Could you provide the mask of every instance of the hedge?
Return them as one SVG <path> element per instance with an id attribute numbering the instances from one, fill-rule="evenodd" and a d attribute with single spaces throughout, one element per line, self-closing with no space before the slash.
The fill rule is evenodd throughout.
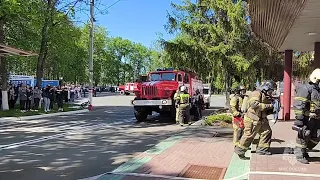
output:
<path id="1" fill-rule="evenodd" d="M 208 116 L 205 121 L 205 124 L 211 126 L 215 123 L 222 122 L 227 123 L 229 123 L 227 124 L 232 123 L 232 119 L 233 119 L 231 114 L 227 113 L 222 113 L 224 114 L 217 114 Z"/>

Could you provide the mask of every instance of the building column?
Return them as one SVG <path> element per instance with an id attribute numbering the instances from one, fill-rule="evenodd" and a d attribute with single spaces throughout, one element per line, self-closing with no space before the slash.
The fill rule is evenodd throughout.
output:
<path id="1" fill-rule="evenodd" d="M 284 85 L 283 104 L 283 118 L 286 122 L 286 120 L 290 120 L 291 102 L 291 94 L 292 76 L 292 65 L 293 51 L 291 50 L 285 50 L 285 54 L 284 69 Z"/>
<path id="2" fill-rule="evenodd" d="M 313 65 L 314 69 L 319 68 L 320 68 L 320 42 L 315 42 L 314 47 L 314 58 Z"/>

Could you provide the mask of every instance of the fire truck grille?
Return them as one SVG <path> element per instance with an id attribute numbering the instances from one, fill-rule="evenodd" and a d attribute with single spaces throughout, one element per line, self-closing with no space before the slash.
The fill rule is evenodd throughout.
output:
<path id="1" fill-rule="evenodd" d="M 142 94 L 148 96 L 154 96 L 158 95 L 158 91 L 156 87 L 152 86 L 144 86 L 146 87 L 142 87 Z"/>

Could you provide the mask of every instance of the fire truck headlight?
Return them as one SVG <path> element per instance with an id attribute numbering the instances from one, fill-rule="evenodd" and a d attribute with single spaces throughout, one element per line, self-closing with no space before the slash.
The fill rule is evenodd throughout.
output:
<path id="1" fill-rule="evenodd" d="M 167 100 L 162 100 L 162 104 L 167 104 Z"/>

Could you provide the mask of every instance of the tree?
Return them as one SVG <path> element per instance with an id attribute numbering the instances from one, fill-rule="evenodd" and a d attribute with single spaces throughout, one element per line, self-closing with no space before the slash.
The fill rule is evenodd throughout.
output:
<path id="1" fill-rule="evenodd" d="M 8 19 L 17 15 L 20 9 L 19 4 L 16 0 L 7 0 L 3 1 L 4 0 L 0 1 L 0 44 L 4 44 L 6 42 L 5 39 L 5 29 L 7 22 Z M 8 79 L 7 62 L 5 57 L 4 56 L 0 56 L 0 68 L 1 80 L 2 100 L 2 109 L 4 110 L 9 110 L 7 89 L 8 83 L 7 84 Z"/>
<path id="2" fill-rule="evenodd" d="M 175 59 L 179 59 L 180 62 L 176 62 L 176 67 L 183 59 L 183 65 L 189 67 L 195 67 L 195 69 L 203 79 L 213 73 L 217 76 L 217 74 L 223 74 L 225 85 L 227 105 L 229 104 L 229 90 L 232 83 L 232 76 L 237 76 L 239 72 L 247 70 L 250 60 L 243 55 L 243 50 L 250 42 L 249 25 L 246 19 L 246 12 L 242 0 L 235 3 L 230 0 L 204 0 L 193 3 L 189 0 L 185 0 L 182 5 L 172 4 L 175 9 L 173 13 L 168 15 L 169 23 L 167 27 L 169 32 L 181 31 L 180 36 L 175 39 L 175 42 L 164 42 L 165 49 L 168 51 L 171 56 L 175 53 Z"/>
<path id="3" fill-rule="evenodd" d="M 50 40 L 49 36 L 49 32 L 62 21 L 68 18 L 70 14 L 72 16 L 74 12 L 74 6 L 82 0 L 75 0 L 71 2 L 68 2 L 64 4 L 64 1 L 56 0 L 46 0 L 44 2 L 42 1 L 39 2 L 42 3 L 42 7 L 45 11 L 42 11 L 43 21 L 41 33 L 41 39 L 39 53 L 37 65 L 37 70 L 36 75 L 38 84 L 41 85 L 43 76 L 44 74 L 44 65 L 48 55 L 48 48 Z M 62 7 L 63 8 L 57 9 L 57 8 L 58 5 Z"/>
<path id="4" fill-rule="evenodd" d="M 193 69 L 199 74 L 201 78 L 213 83 L 218 90 L 224 89 L 226 93 L 226 104 L 229 105 L 229 93 L 232 87 L 239 83 L 246 84 L 250 87 L 254 87 L 253 84 L 257 79 L 253 77 L 260 77 L 260 79 L 279 79 L 278 75 L 280 71 L 275 72 L 277 68 L 272 68 L 272 72 L 269 67 L 275 67 L 279 65 L 281 61 L 281 56 L 277 53 L 265 45 L 257 38 L 252 33 L 248 19 L 247 6 L 245 1 L 237 0 L 200 0 L 194 3 L 189 0 L 184 0 L 182 4 L 172 4 L 174 11 L 168 14 L 168 24 L 165 26 L 168 32 L 178 34 L 175 39 L 168 41 L 161 40 L 164 49 L 168 55 L 168 63 L 176 67 L 185 67 Z M 214 83 L 209 81 L 214 80 Z"/>
<path id="5" fill-rule="evenodd" d="M 118 62 L 115 64 L 117 71 L 117 85 L 119 86 L 121 82 L 127 82 L 126 75 L 128 70 L 129 70 L 127 65 L 129 57 L 128 58 L 129 55 L 132 51 L 132 42 L 126 39 L 122 39 L 121 37 L 117 37 L 115 38 L 110 38 L 110 41 L 108 42 L 107 49 L 114 53 L 116 58 Z M 122 75 L 122 79 L 121 81 L 121 77 Z"/>

